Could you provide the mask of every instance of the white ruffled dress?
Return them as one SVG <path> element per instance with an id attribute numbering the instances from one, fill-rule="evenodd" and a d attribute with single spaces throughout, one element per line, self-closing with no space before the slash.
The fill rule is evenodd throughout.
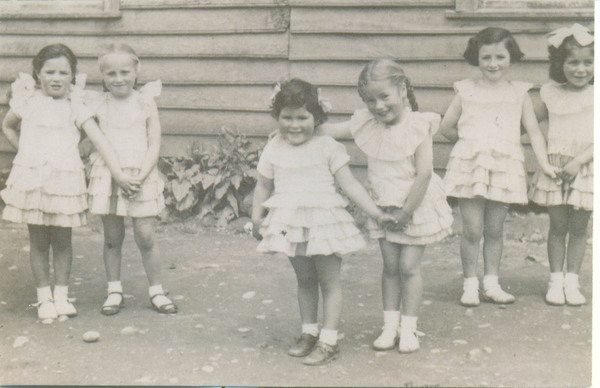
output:
<path id="1" fill-rule="evenodd" d="M 377 205 L 386 208 L 402 208 L 416 178 L 415 153 L 418 146 L 439 128 L 440 116 L 434 113 L 422 113 L 405 110 L 401 122 L 392 126 L 387 126 L 376 119 L 366 108 L 355 112 L 351 119 L 351 129 L 356 145 L 368 156 L 368 179 L 372 197 Z M 380 228 L 375 220 L 370 219 L 368 223 L 371 238 L 377 239 L 384 238 L 388 241 L 400 244 L 413 245 L 424 245 L 439 241 L 451 233 L 451 226 L 453 221 L 452 212 L 447 202 L 441 179 L 437 174 L 433 173 L 425 195 L 421 203 L 415 210 L 411 220 L 403 232 L 394 232 Z"/>
<path id="2" fill-rule="evenodd" d="M 540 90 L 540 95 L 546 106 L 549 114 L 548 155 L 550 164 L 556 167 L 562 168 L 576 156 L 593 144 L 593 117 L 594 113 L 593 86 L 588 86 L 585 90 L 578 92 L 567 89 L 561 84 L 551 82 L 543 85 Z M 532 201 L 543 206 L 571 205 L 575 208 L 593 211 L 593 160 L 581 167 L 580 171 L 571 182 L 551 179 L 540 171 L 536 172 L 532 181 L 529 194 Z"/>
<path id="3" fill-rule="evenodd" d="M 352 217 L 345 209 L 348 203 L 336 190 L 334 184 L 334 174 L 350 161 L 343 145 L 328 136 L 314 136 L 307 142 L 296 146 L 288 144 L 279 134 L 267 143 L 261 155 L 257 169 L 260 174 L 267 178 L 274 180 L 274 193 L 263 204 L 269 211 L 260 228 L 263 239 L 257 247 L 258 252 L 281 252 L 289 257 L 323 255 L 341 255 L 358 250 L 364 246 L 365 242 Z"/>
<path id="4" fill-rule="evenodd" d="M 515 203 L 524 204 L 528 203 L 526 176 L 523 151 L 520 140 L 521 117 L 524 98 L 533 84 L 511 80 L 501 87 L 488 87 L 472 79 L 455 82 L 455 91 L 460 95 L 462 103 L 462 112 L 458 124 L 458 133 L 459 139 L 452 149 L 444 178 L 444 185 L 448 196 L 460 198 L 469 198 L 482 197 L 486 199 L 506 203 Z"/>
<path id="5" fill-rule="evenodd" d="M 87 197 L 84 167 L 80 157 L 78 146 L 81 137 L 79 129 L 84 122 L 93 117 L 93 112 L 85 107 L 82 103 L 71 98 L 55 99 L 35 88 L 35 82 L 29 74 L 21 73 L 18 78 L 12 85 L 12 97 L 9 104 L 12 112 L 21 118 L 19 144 L 18 152 L 13 161 L 13 165 L 4 190 L 0 194 L 6 205 L 2 215 L 3 219 L 14 222 L 37 225 L 67 227 L 76 227 L 86 224 Z"/>
<path id="6" fill-rule="evenodd" d="M 159 96 L 162 88 L 159 80 L 146 85 L 138 91 L 133 91 L 133 102 L 128 105 L 126 114 L 117 115 L 114 106 L 120 102 L 112 98 L 108 92 L 102 93 L 87 93 L 86 103 L 95 113 L 99 121 L 100 128 L 116 152 L 122 169 L 127 173 L 135 177 L 139 172 L 148 149 L 148 140 L 146 123 L 149 116 L 157 114 L 157 107 L 153 97 Z M 115 215 L 119 216 L 144 217 L 156 216 L 164 209 L 163 182 L 155 166 L 142 183 L 140 191 L 132 198 L 127 198 L 120 187 L 112 178 L 110 171 L 99 153 L 93 152 L 90 158 L 92 166 L 89 175 L 90 182 L 88 187 L 90 212 L 101 215 Z"/>

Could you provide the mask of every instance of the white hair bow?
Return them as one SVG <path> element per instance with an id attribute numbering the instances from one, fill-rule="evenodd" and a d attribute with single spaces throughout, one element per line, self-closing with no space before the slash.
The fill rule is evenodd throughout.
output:
<path id="1" fill-rule="evenodd" d="M 324 112 L 327 113 L 331 111 L 332 107 L 331 103 L 330 102 L 327 98 L 322 96 L 322 92 L 321 88 L 317 88 L 317 90 L 318 102 Z"/>
<path id="2" fill-rule="evenodd" d="M 569 27 L 563 27 L 549 33 L 548 38 L 548 43 L 557 49 L 563 43 L 566 38 L 573 36 L 576 41 L 582 46 L 586 46 L 594 42 L 594 36 L 590 33 L 589 29 L 581 25 L 576 23 Z"/>
<path id="3" fill-rule="evenodd" d="M 281 86 L 280 82 L 278 82 L 274 85 L 272 93 L 269 99 L 272 107 L 275 102 L 275 100 L 277 95 L 281 90 Z"/>

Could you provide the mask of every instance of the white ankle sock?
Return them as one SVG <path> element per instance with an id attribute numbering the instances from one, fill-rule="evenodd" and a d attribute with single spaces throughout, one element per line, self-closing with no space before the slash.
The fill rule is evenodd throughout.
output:
<path id="1" fill-rule="evenodd" d="M 123 293 L 123 290 L 122 285 L 120 279 L 119 281 L 109 281 L 108 284 L 108 293 Z"/>
<path id="2" fill-rule="evenodd" d="M 383 314 L 384 325 L 384 329 L 387 328 L 392 329 L 396 329 L 399 327 L 400 319 L 400 311 L 384 311 Z"/>
<path id="3" fill-rule="evenodd" d="M 323 342 L 331 346 L 335 346 L 337 343 L 337 336 L 338 332 L 337 330 L 321 329 L 319 337 L 319 341 Z"/>
<path id="4" fill-rule="evenodd" d="M 551 272 L 550 275 L 550 282 L 553 283 L 563 284 L 564 280 L 564 276 L 563 272 Z"/>
<path id="5" fill-rule="evenodd" d="M 162 284 L 157 284 L 159 285 L 154 285 L 149 287 L 149 293 L 150 297 L 152 297 L 158 294 L 164 294 L 164 291 L 162 287 Z"/>
<path id="6" fill-rule="evenodd" d="M 579 286 L 579 275 L 575 273 L 571 273 L 567 272 L 564 277 L 564 284 L 567 285 L 574 285 Z"/>
<path id="7" fill-rule="evenodd" d="M 478 288 L 479 286 L 479 281 L 477 277 L 476 276 L 474 277 L 463 278 L 463 289 L 472 287 L 474 288 Z"/>
<path id="8" fill-rule="evenodd" d="M 401 319 L 400 328 L 401 326 L 401 331 L 405 331 L 416 332 L 417 325 L 417 321 L 418 317 L 416 316 L 410 316 L 402 315 Z"/>
<path id="9" fill-rule="evenodd" d="M 305 334 L 309 334 L 315 337 L 319 337 L 319 330 L 318 323 L 310 323 L 308 324 L 302 324 L 302 333 Z"/>
<path id="10" fill-rule="evenodd" d="M 55 285 L 53 294 L 55 300 L 67 300 L 68 298 L 68 285 L 63 286 L 61 285 Z"/>
<path id="11" fill-rule="evenodd" d="M 51 290 L 50 286 L 44 286 L 46 287 L 36 288 L 37 294 L 37 298 L 38 302 L 43 303 L 49 300 L 53 300 L 52 290 Z"/>
<path id="12" fill-rule="evenodd" d="M 485 290 L 498 286 L 499 288 L 498 276 L 496 275 L 484 275 L 483 282 L 483 286 Z"/>

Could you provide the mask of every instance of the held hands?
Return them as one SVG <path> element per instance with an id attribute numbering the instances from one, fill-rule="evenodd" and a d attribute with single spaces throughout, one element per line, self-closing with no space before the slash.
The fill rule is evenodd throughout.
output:
<path id="1" fill-rule="evenodd" d="M 378 209 L 379 211 L 375 217 L 378 223 L 385 229 L 390 229 L 390 230 L 397 225 L 397 219 L 392 215 L 387 213 L 380 209 Z"/>
<path id="2" fill-rule="evenodd" d="M 128 175 L 121 171 L 121 174 L 114 178 L 123 191 L 126 197 L 130 199 L 136 196 L 140 189 L 141 185 L 141 181 L 135 177 Z"/>
<path id="3" fill-rule="evenodd" d="M 569 162 L 557 173 L 558 177 L 567 182 L 569 182 L 573 180 L 579 172 L 581 168 L 582 164 L 576 157 Z"/>
<path id="4" fill-rule="evenodd" d="M 394 232 L 401 232 L 405 230 L 411 220 L 412 216 L 410 213 L 404 211 L 402 208 L 392 207 L 387 210 L 394 218 L 396 221 L 396 223 L 387 229 Z"/>
<path id="5" fill-rule="evenodd" d="M 553 166 L 548 163 L 544 163 L 546 164 L 540 166 L 544 174 L 553 179 L 557 179 L 557 177 L 561 178 L 560 173 L 561 175 L 561 170 L 558 168 Z"/>

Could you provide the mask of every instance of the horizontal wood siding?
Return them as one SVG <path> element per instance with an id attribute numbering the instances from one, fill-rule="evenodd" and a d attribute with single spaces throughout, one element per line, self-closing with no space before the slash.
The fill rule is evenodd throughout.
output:
<path id="1" fill-rule="evenodd" d="M 300 77 L 321 86 L 333 105 L 330 121 L 347 120 L 354 110 L 365 107 L 356 91 L 357 76 L 366 62 L 374 58 L 393 57 L 401 61 L 415 88 L 415 93 L 421 110 L 443 114 L 454 95 L 453 82 L 478 75 L 478 70 L 465 63 L 462 56 L 468 38 L 488 25 L 502 26 L 512 31 L 526 55 L 524 60 L 511 68 L 511 78 L 533 82 L 536 88 L 547 80 L 547 54 L 544 35 L 551 30 L 580 20 L 510 20 L 494 21 L 448 18 L 446 12 L 454 10 L 454 0 L 202 0 L 120 0 L 120 18 L 51 20 L 47 19 L 7 19 L 0 22 L 0 115 L 4 116 L 9 107 L 6 95 L 19 72 L 31 72 L 31 59 L 44 45 L 59 42 L 69 45 L 79 58 L 78 71 L 88 74 L 88 88 L 101 90 L 101 78 L 97 66 L 97 54 L 109 43 L 118 41 L 130 44 L 139 54 L 142 64 L 139 85 L 157 79 L 163 80 L 163 93 L 157 100 L 163 131 L 162 155 L 183 155 L 194 141 L 213 147 L 217 131 L 223 126 L 239 129 L 258 143 L 264 142 L 267 135 L 277 128 L 269 112 L 269 100 L 274 82 L 291 77 Z M 438 173 L 443 174 L 452 145 L 437 134 L 435 140 L 434 165 Z M 350 139 L 343 139 L 360 177 L 364 175 L 365 158 Z M 5 137 L 0 138 L 0 167 L 6 167 L 14 154 Z M 525 144 L 528 170 L 533 170 L 535 163 L 530 147 Z"/>

